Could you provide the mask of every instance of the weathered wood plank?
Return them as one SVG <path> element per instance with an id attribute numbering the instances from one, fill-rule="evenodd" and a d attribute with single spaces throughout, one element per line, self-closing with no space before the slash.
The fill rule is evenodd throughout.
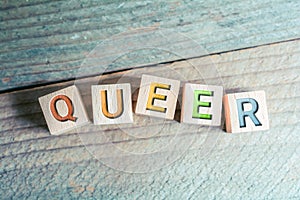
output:
<path id="1" fill-rule="evenodd" d="M 34 2 L 30 1 L 19 1 L 13 0 L 11 1 L 1 1 L 0 4 L 1 2 L 0 6 L 1 10 L 4 10 L 17 8 L 31 6 L 42 4 L 44 4 L 50 1 L 46 0 L 35 0 Z M 55 0 L 57 1 L 59 0 Z"/>
<path id="2" fill-rule="evenodd" d="M 179 160 L 155 172 L 142 174 L 131 174 L 109 168 L 103 163 L 96 160 L 88 151 L 75 131 L 59 136 L 50 136 L 45 124 L 37 99 L 40 96 L 73 84 L 73 81 L 25 90 L 0 94 L 0 160 L 1 192 L 3 198 L 81 198 L 114 199 L 130 198 L 137 199 L 159 199 L 164 198 L 179 199 L 239 199 L 243 198 L 260 199 L 296 199 L 300 198 L 299 171 L 300 167 L 299 160 L 300 156 L 299 139 L 300 124 L 299 109 L 299 91 L 300 87 L 299 72 L 299 41 L 293 41 L 204 57 L 187 60 L 195 65 L 197 69 L 207 76 L 204 80 L 210 82 L 218 82 L 221 77 L 226 92 L 247 91 L 262 89 L 266 91 L 268 108 L 271 127 L 269 131 L 238 134 L 227 134 L 220 128 L 209 128 L 194 126 L 185 126 L 183 131 L 177 132 L 180 124 L 176 121 L 171 121 L 164 123 L 160 119 L 145 122 L 139 121 L 140 125 L 136 127 L 132 125 L 121 125 L 122 131 L 116 126 L 106 126 L 102 127 L 110 138 L 118 147 L 133 151 L 137 150 L 148 153 L 154 149 L 159 148 L 177 135 L 181 141 L 194 140 Z M 174 72 L 189 77 L 188 81 L 199 82 L 203 78 L 195 75 L 195 71 L 186 61 L 181 61 L 162 65 L 147 67 L 147 72 L 151 74 L 164 72 L 163 67 L 169 66 L 170 72 L 163 75 L 170 78 Z M 111 148 L 106 142 L 106 138 L 97 131 L 92 132 L 89 126 L 82 128 L 80 132 L 88 136 L 93 136 L 90 145 L 97 145 L 107 149 Z M 87 84 L 99 80 L 99 76 L 81 80 L 79 86 L 83 91 L 84 101 L 87 107 L 91 106 L 90 91 Z M 130 72 L 137 75 L 145 70 L 141 68 L 102 76 L 103 82 L 115 82 L 126 73 Z M 218 138 L 215 145 L 205 154 L 205 133 Z M 103 151 L 98 154 L 105 161 L 118 159 L 121 155 L 107 154 Z M 147 139 L 139 139 L 125 134 L 129 130 L 137 136 L 151 136 Z M 157 135 L 151 134 L 163 125 L 167 130 Z M 212 59 L 219 74 L 209 73 L 213 68 Z M 159 152 L 162 157 L 169 152 L 167 150 Z M 178 147 L 173 153 L 180 152 L 182 146 Z M 136 101 L 137 94 L 133 94 L 133 102 Z"/>
<path id="3" fill-rule="evenodd" d="M 234 1 L 230 0 L 222 1 L 161 1 L 151 2 L 131 1 L 127 2 L 113 1 L 81 1 L 40 1 L 24 3 L 15 1 L 3 4 L 0 16 L 0 35 L 1 47 L 0 52 L 1 72 L 0 91 L 31 85 L 65 80 L 73 78 L 78 75 L 77 71 L 87 54 L 98 44 L 112 35 L 137 28 L 146 27 L 167 28 L 176 32 L 183 33 L 200 44 L 205 51 L 198 51 L 199 47 L 184 44 L 181 36 L 166 40 L 162 38 L 151 39 L 155 48 L 165 47 L 176 44 L 175 48 L 183 58 L 192 57 L 275 42 L 292 39 L 299 38 L 299 19 L 300 3 L 296 1 L 273 0 L 269 1 Z M 149 51 L 136 57 L 136 66 L 142 63 L 144 65 L 176 60 L 180 58 L 162 51 Z M 133 66 L 124 63 L 124 65 L 114 67 L 109 70 L 116 70 L 125 69 Z M 122 56 L 124 52 L 120 46 L 120 51 L 115 51 L 113 56 Z M 143 38 L 143 30 L 135 37 L 137 41 Z M 79 76 L 92 75 L 92 68 Z M 126 43 L 116 43 L 116 45 L 124 45 Z"/>

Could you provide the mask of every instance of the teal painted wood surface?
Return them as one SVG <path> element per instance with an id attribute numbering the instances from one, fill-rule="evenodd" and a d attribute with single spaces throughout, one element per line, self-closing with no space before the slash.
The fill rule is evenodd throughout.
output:
<path id="1" fill-rule="evenodd" d="M 268 110 L 270 121 L 270 130 L 263 132 L 258 132 L 238 134 L 226 134 L 220 127 L 208 129 L 200 128 L 196 131 L 190 126 L 177 135 L 183 140 L 194 140 L 189 148 L 178 160 L 159 170 L 153 172 L 140 174 L 123 172 L 110 168 L 94 158 L 83 144 L 76 131 L 60 136 L 50 136 L 36 98 L 74 83 L 72 81 L 24 90 L 0 94 L 0 190 L 1 198 L 6 199 L 12 198 L 19 199 L 126 199 L 300 199 L 300 166 L 299 162 L 300 154 L 299 136 L 300 126 L 299 106 L 300 72 L 300 40 L 286 42 L 198 58 L 189 59 L 203 74 L 207 74 L 206 80 L 210 83 L 218 83 L 221 77 L 226 92 L 259 90 L 266 90 Z M 137 138 L 133 140 L 123 135 L 113 127 L 104 127 L 106 134 L 122 148 L 148 148 L 158 144 L 163 145 L 169 142 L 178 127 L 178 122 L 170 121 L 164 124 L 169 129 L 160 136 L 151 135 L 156 128 L 162 125 L 155 121 L 150 124 L 142 123 L 136 128 L 136 132 L 150 136 L 148 139 L 141 140 Z M 187 62 L 181 61 L 167 64 L 171 70 L 163 75 L 169 77 L 175 72 L 188 77 L 192 83 L 200 80 Z M 219 138 L 209 153 L 203 154 L 203 133 Z M 91 105 L 90 93 L 86 86 L 82 84 L 83 98 L 89 110 Z M 127 72 L 111 73 L 103 77 L 108 82 L 121 76 Z M 211 60 L 213 60 L 220 76 L 209 74 L 212 65 Z M 104 138 L 96 134 L 95 141 L 105 147 Z M 149 73 L 161 69 L 161 65 L 146 68 Z M 109 160 L 117 159 L 117 156 L 101 155 Z M 131 125 L 124 125 L 123 130 L 132 130 Z M 129 72 L 137 72 L 144 69 L 134 69 Z M 88 82 L 99 77 L 84 79 Z M 84 134 L 85 127 L 77 131 Z M 133 96 L 135 103 L 137 97 Z M 162 152 L 162 156 L 168 152 Z"/>
<path id="2" fill-rule="evenodd" d="M 197 47 L 187 47 L 175 38 L 169 39 L 167 44 L 163 43 L 161 47 L 178 44 L 177 48 L 183 52 L 184 58 L 193 57 L 276 42 L 292 39 L 299 38 L 300 34 L 299 21 L 300 1 L 272 0 L 262 1 L 258 0 L 236 1 L 232 0 L 186 1 L 98 1 L 79 0 L 60 1 L 34 0 L 36 1 L 1 1 L 0 14 L 0 79 L 0 91 L 11 89 L 72 79 L 78 75 L 78 69 L 88 53 L 105 39 L 116 34 L 143 27 L 165 28 L 184 34 L 197 42 L 205 50 L 198 54 Z M 140 63 L 153 64 L 179 59 L 167 54 L 163 55 L 159 52 L 148 52 L 148 57 L 141 54 Z M 133 66 L 123 65 L 110 70 L 116 70 L 125 69 Z M 95 72 L 91 69 L 79 75 L 91 75 Z M 143 31 L 135 37 L 143 39 Z M 121 56 L 123 52 L 116 52 Z"/>

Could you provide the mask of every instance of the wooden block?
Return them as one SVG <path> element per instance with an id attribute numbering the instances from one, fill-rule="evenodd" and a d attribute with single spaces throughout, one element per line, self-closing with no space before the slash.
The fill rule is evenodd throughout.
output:
<path id="1" fill-rule="evenodd" d="M 92 96 L 93 112 L 94 124 L 97 125 L 112 124 L 129 123 L 133 123 L 132 107 L 131 92 L 131 88 L 130 84 L 113 84 L 109 85 L 92 85 Z"/>
<path id="2" fill-rule="evenodd" d="M 245 132 L 265 130 L 269 129 L 269 125 L 268 114 L 267 110 L 265 92 L 263 91 L 255 91 L 251 92 L 246 92 L 242 93 L 228 94 L 223 97 L 223 102 L 225 111 L 226 125 L 226 131 L 232 133 Z"/>
<path id="3" fill-rule="evenodd" d="M 181 122 L 185 123 L 194 124 L 208 125 L 215 126 L 220 126 L 221 122 L 222 100 L 223 92 L 223 88 L 224 87 L 220 86 L 193 84 L 188 83 L 184 85 L 182 103 L 181 118 Z"/>
<path id="4" fill-rule="evenodd" d="M 142 77 L 139 92 L 136 109 L 136 114 L 146 115 L 156 117 L 168 119 L 173 119 L 175 112 L 177 100 L 180 87 L 180 81 L 153 76 L 147 75 L 142 75 Z"/>
<path id="5" fill-rule="evenodd" d="M 53 135 L 58 135 L 71 130 L 75 128 L 90 123 L 80 95 L 78 90 L 75 86 L 71 86 L 66 88 L 52 93 L 39 98 L 39 102 L 40 104 L 50 132 Z"/>

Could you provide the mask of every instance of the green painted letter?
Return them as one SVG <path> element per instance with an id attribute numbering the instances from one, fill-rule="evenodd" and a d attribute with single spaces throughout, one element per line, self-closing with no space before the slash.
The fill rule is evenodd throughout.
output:
<path id="1" fill-rule="evenodd" d="M 194 93 L 193 111 L 192 116 L 193 118 L 197 118 L 210 120 L 212 119 L 212 115 L 210 114 L 203 114 L 199 113 L 199 107 L 211 107 L 211 102 L 204 102 L 200 101 L 200 97 L 203 96 L 213 96 L 213 92 L 212 91 L 200 90 L 195 90 Z"/>

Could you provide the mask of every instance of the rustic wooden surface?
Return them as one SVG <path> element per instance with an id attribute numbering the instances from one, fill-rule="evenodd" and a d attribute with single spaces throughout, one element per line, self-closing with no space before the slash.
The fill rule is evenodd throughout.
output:
<path id="1" fill-rule="evenodd" d="M 77 70 L 87 54 L 97 45 L 113 35 L 144 27 L 152 27 L 167 28 L 185 34 L 200 44 L 207 52 L 201 53 L 215 53 L 293 39 L 299 38 L 300 34 L 299 25 L 300 2 L 295 0 L 288 1 L 284 0 L 256 0 L 238 1 L 234 0 L 184 1 L 173 0 L 169 1 L 129 1 L 123 2 L 119 0 L 109 1 L 82 0 L 56 1 L 43 0 L 25 1 L 10 1 L 2 0 L 1 4 L 0 21 L 0 38 L 1 46 L 0 53 L 1 73 L 0 90 L 12 89 L 24 86 L 73 79 L 77 74 Z M 169 40 L 167 44 L 156 41 L 163 46 L 177 44 L 187 51 L 185 57 L 201 56 L 193 53 L 193 47 L 187 47 L 181 39 L 176 37 Z M 151 64 L 174 59 L 166 54 L 152 59 Z M 143 33 L 136 35 L 137 39 L 143 38 Z M 119 69 L 129 67 L 120 65 Z M 140 59 L 145 59 L 145 55 Z"/>
<path id="2" fill-rule="evenodd" d="M 300 197 L 299 173 L 299 118 L 299 67 L 300 63 L 299 52 L 300 41 L 293 41 L 210 56 L 214 61 L 224 83 L 225 92 L 256 90 L 260 89 L 266 91 L 270 122 L 270 131 L 238 134 L 227 134 L 220 128 L 212 128 L 208 133 L 219 137 L 216 145 L 205 157 L 201 153 L 202 144 L 199 133 L 189 129 L 180 133 L 183 138 L 196 137 L 193 143 L 188 150 L 179 160 L 159 170 L 149 173 L 138 174 L 119 171 L 106 166 L 94 158 L 87 150 L 75 131 L 61 136 L 50 136 L 37 100 L 38 97 L 56 90 L 73 84 L 73 82 L 68 82 L 14 92 L 5 93 L 0 96 L 1 116 L 1 196 L 7 198 L 13 197 L 18 198 L 84 198 L 107 199 L 138 198 L 147 199 L 151 198 L 184 199 L 190 198 L 221 199 L 296 199 Z M 137 147 L 145 142 L 140 140 L 132 141 L 119 135 L 118 131 L 105 127 L 107 133 L 124 148 Z M 162 139 L 151 137 L 147 139 L 163 145 L 172 135 L 172 131 L 178 127 L 176 121 L 170 121 L 170 130 Z M 190 72 L 185 61 L 172 63 L 171 68 L 183 74 Z M 207 60 L 203 57 L 191 60 L 200 69 L 205 69 Z M 144 125 L 137 129 L 137 133 L 151 134 L 152 128 L 146 129 Z M 86 91 L 83 96 L 84 102 L 90 102 L 90 92 Z M 104 79 L 114 79 L 125 72 L 105 76 Z M 148 69 L 149 73 L 158 69 L 154 67 Z M 151 127 L 159 124 L 144 124 Z M 191 80 L 198 81 L 191 76 Z"/>
<path id="3" fill-rule="evenodd" d="M 0 18 L 0 61 L 1 65 L 0 102 L 0 199 L 200 199 L 300 199 L 300 151 L 299 144 L 300 118 L 299 114 L 300 66 L 300 33 L 299 18 L 300 2 L 283 0 L 263 1 L 256 0 L 248 1 L 135 1 L 64 1 L 31 0 L 27 1 L 0 1 Z M 129 66 L 138 68 L 106 74 L 100 78 L 104 83 L 112 83 L 129 73 L 134 76 L 135 86 L 139 84 L 137 76 L 145 72 L 156 75 L 163 73 L 162 77 L 173 78 L 175 73 L 185 78 L 185 82 L 222 85 L 227 93 L 260 90 L 265 90 L 270 122 L 270 131 L 235 134 L 225 134 L 223 126 L 209 128 L 178 124 L 180 113 L 180 105 L 173 121 L 147 120 L 143 117 L 134 115 L 135 125 L 125 124 L 119 127 L 110 125 L 99 127 L 118 148 L 146 155 L 165 146 L 176 135 L 182 143 L 189 141 L 187 151 L 181 151 L 184 146 L 160 152 L 161 157 L 181 152 L 178 159 L 172 162 L 166 161 L 161 168 L 148 173 L 129 173 L 124 171 L 138 172 L 145 163 L 152 160 L 152 168 L 161 164 L 150 158 L 135 166 L 125 161 L 134 161 L 135 155 L 124 157 L 122 169 L 109 166 L 120 160 L 120 156 L 110 151 L 106 138 L 97 133 L 92 125 L 58 136 L 50 136 L 37 98 L 74 84 L 73 79 L 78 76 L 78 70 L 88 53 L 111 35 L 142 27 L 167 28 L 176 32 L 184 33 L 199 43 L 206 51 L 198 51 L 196 46 L 187 46 L 182 37 L 176 38 L 173 34 L 167 44 L 157 40 L 157 48 L 165 46 L 175 46 L 180 49 L 187 60 L 178 59 L 166 54 L 158 57 L 154 51 L 150 60 L 142 60 L 145 55 L 137 55 L 138 63 L 154 64 L 147 67 L 124 65 L 113 66 L 112 70 L 125 69 Z M 89 83 L 98 81 L 100 77 L 93 76 L 74 82 L 80 88 L 88 113 L 92 119 L 91 93 Z M 152 134 L 163 125 L 167 130 L 156 135 Z M 94 146 L 103 150 L 92 155 L 90 148 Z M 145 36 L 139 31 L 134 38 L 138 40 Z M 213 146 L 205 145 L 206 138 L 211 139 Z M 137 94 L 133 93 L 133 107 L 136 103 Z M 120 128 L 133 134 L 129 136 L 120 131 Z M 93 68 L 81 76 L 92 75 Z M 115 43 L 125 46 L 120 40 Z M 115 56 L 122 55 L 122 52 L 117 52 Z"/>

